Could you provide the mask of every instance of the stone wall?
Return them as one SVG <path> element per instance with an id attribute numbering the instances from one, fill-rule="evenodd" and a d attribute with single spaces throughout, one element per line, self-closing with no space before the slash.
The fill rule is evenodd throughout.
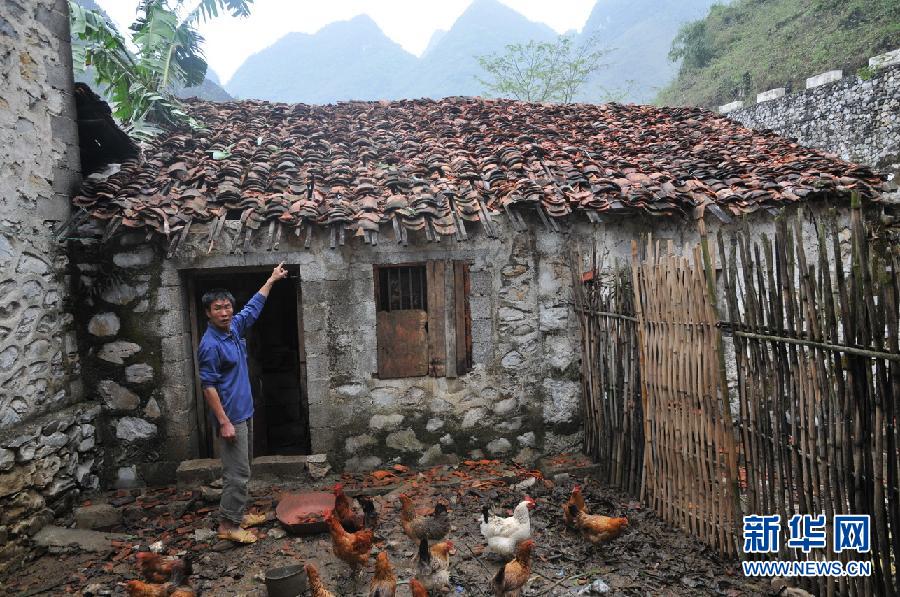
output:
<path id="1" fill-rule="evenodd" d="M 802 92 L 783 96 L 728 112 L 727 116 L 753 129 L 771 129 L 783 136 L 796 139 L 799 143 L 839 155 L 843 159 L 868 165 L 891 176 L 894 190 L 900 177 L 900 64 L 877 69 L 868 81 L 853 75 L 815 86 Z"/>
<path id="2" fill-rule="evenodd" d="M 110 420 L 102 434 L 116 440 L 107 455 L 109 481 L 120 484 L 167 481 L 180 460 L 200 456 L 186 281 L 196 273 L 252 271 L 267 272 L 282 259 L 299 275 L 306 356 L 312 452 L 327 453 L 334 467 L 365 470 L 397 462 L 425 465 L 486 456 L 512 458 L 528 463 L 538 453 L 578 448 L 581 439 L 579 331 L 571 307 L 567 251 L 574 246 L 587 256 L 595 245 L 608 264 L 630 259 L 632 240 L 649 231 L 662 241 L 671 239 L 680 251 L 698 241 L 694 221 L 634 217 L 596 226 L 581 221 L 565 234 L 549 232 L 535 219 L 527 232 L 516 232 L 499 217 L 500 238 L 487 238 L 477 226 L 465 242 L 430 243 L 414 235 L 408 248 L 385 238 L 375 247 L 351 238 L 346 246 L 330 250 L 326 234 L 316 234 L 309 250 L 293 235 L 284 235 L 277 251 L 267 251 L 268 234 L 258 234 L 248 253 L 231 252 L 239 222 L 229 222 L 210 253 L 206 225 L 196 224 L 174 258 L 164 259 L 162 247 L 145 241 L 142 233 L 128 233 L 104 243 L 87 239 L 101 230 L 82 229 L 73 257 L 82 273 L 82 285 L 95 289 L 78 306 L 79 325 L 92 330 L 83 348 L 86 385 L 102 395 Z M 373 265 L 421 262 L 437 258 L 470 261 L 473 370 L 460 377 L 378 379 Z M 772 231 L 772 216 L 763 211 L 748 218 L 756 231 Z M 722 224 L 709 221 L 711 235 Z"/>
<path id="3" fill-rule="evenodd" d="M 78 183 L 80 171 L 73 94 L 67 6 L 65 0 L 8 0 L 0 3 L 0 236 L 0 575 L 28 555 L 29 537 L 56 512 L 66 509 L 83 489 L 97 487 L 94 429 L 98 410 L 81 401 L 85 395 L 79 377 L 79 364 L 73 318 L 66 308 L 70 296 L 65 248 L 55 241 L 53 229 L 69 217 L 69 194 Z"/>
<path id="4" fill-rule="evenodd" d="M 101 456 L 97 444 L 96 428 L 99 423 L 100 406 L 95 404 L 83 403 L 44 415 L 27 423 L 16 427 L 14 433 L 0 437 L 0 579 L 18 567 L 33 554 L 30 538 L 43 526 L 53 520 L 55 516 L 67 513 L 77 503 L 80 492 L 99 487 L 99 479 L 96 473 Z"/>
<path id="5" fill-rule="evenodd" d="M 119 235 L 106 243 L 101 242 L 103 229 L 90 222 L 80 227 L 69 244 L 69 254 L 77 273 L 74 284 L 76 301 L 75 312 L 79 335 L 79 352 L 82 356 L 82 378 L 87 392 L 102 404 L 103 422 L 99 434 L 107 446 L 102 474 L 104 484 L 122 487 L 163 483 L 173 478 L 179 460 L 197 457 L 195 424 L 188 418 L 194 411 L 185 387 L 191 387 L 188 370 L 177 371 L 164 357 L 164 346 L 175 337 L 182 337 L 187 325 L 179 320 L 174 326 L 167 321 L 183 312 L 183 302 L 178 294 L 177 277 L 170 287 L 160 279 L 162 255 L 155 243 L 145 243 L 145 233 L 130 233 Z"/>

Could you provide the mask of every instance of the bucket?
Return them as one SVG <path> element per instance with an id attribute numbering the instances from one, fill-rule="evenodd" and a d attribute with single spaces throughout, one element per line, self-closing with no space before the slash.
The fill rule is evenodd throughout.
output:
<path id="1" fill-rule="evenodd" d="M 274 568 L 267 571 L 265 577 L 265 583 L 269 597 L 296 597 L 306 591 L 307 587 L 307 579 L 303 565 L 292 565 L 284 567 Z"/>

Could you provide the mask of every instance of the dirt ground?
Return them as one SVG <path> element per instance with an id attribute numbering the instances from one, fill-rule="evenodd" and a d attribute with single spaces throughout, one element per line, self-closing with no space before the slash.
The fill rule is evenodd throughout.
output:
<path id="1" fill-rule="evenodd" d="M 609 587 L 607 595 L 773 595 L 768 583 L 743 578 L 737 562 L 720 560 L 709 548 L 665 524 L 631 498 L 599 486 L 594 480 L 561 473 L 552 482 L 514 465 L 490 461 L 468 461 L 455 467 L 442 467 L 416 472 L 401 467 L 371 475 L 330 476 L 314 484 L 279 485 L 252 483 L 254 509 L 273 512 L 279 495 L 286 490 L 329 490 L 337 479 L 343 482 L 348 495 L 363 492 L 375 495 L 380 518 L 375 551 L 387 549 L 399 579 L 397 595 L 407 596 L 416 546 L 401 533 L 396 495 L 407 492 L 420 508 L 428 509 L 440 498 L 449 504 L 455 550 L 451 556 L 451 592 L 458 595 L 490 595 L 490 579 L 501 563 L 485 553 L 478 525 L 482 503 L 491 502 L 497 512 L 509 511 L 527 492 L 538 504 L 531 517 L 536 546 L 532 577 L 524 596 L 595 594 L 587 589 L 599 579 Z M 256 529 L 261 539 L 253 545 L 236 547 L 214 539 L 216 504 L 198 490 L 167 488 L 112 492 L 92 497 L 92 503 L 109 502 L 124 509 L 124 524 L 110 530 L 133 535 L 135 539 L 117 544 L 110 554 L 103 556 L 75 551 L 45 555 L 31 563 L 2 589 L 13 595 L 124 595 L 123 582 L 136 577 L 134 551 L 159 540 L 168 554 L 189 554 L 195 563 L 191 586 L 204 595 L 267 595 L 263 580 L 266 569 L 311 561 L 316 562 L 328 587 L 337 595 L 367 595 L 371 569 L 355 584 L 347 567 L 332 555 L 329 535 L 298 537 L 286 535 L 276 519 Z M 561 508 L 575 483 L 582 483 L 590 512 L 628 517 L 630 524 L 626 533 L 606 546 L 593 547 L 563 526 Z M 531 487 L 517 487 L 523 481 Z"/>

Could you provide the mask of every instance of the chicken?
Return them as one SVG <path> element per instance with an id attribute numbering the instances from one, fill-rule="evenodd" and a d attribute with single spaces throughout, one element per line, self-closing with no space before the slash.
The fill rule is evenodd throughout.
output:
<path id="1" fill-rule="evenodd" d="M 409 583 L 410 590 L 412 597 L 429 597 L 429 593 L 418 579 L 412 578 Z"/>
<path id="2" fill-rule="evenodd" d="M 449 584 L 450 551 L 453 547 L 452 541 L 444 541 L 429 547 L 427 537 L 420 540 L 419 550 L 416 559 L 416 577 L 426 589 L 439 591 Z"/>
<path id="3" fill-rule="evenodd" d="M 126 594 L 130 597 L 168 597 L 174 590 L 174 585 L 170 583 L 161 584 L 149 583 L 138 580 L 131 580 L 126 583 Z"/>
<path id="4" fill-rule="evenodd" d="M 373 530 L 377 530 L 378 524 L 378 515 L 373 501 L 367 496 L 357 496 L 356 499 L 360 504 L 363 510 L 363 522 L 364 528 L 368 528 Z"/>
<path id="5" fill-rule="evenodd" d="M 375 572 L 370 587 L 369 597 L 394 597 L 396 591 L 397 579 L 386 551 L 381 551 L 376 558 Z"/>
<path id="6" fill-rule="evenodd" d="M 168 597 L 196 597 L 196 593 L 191 587 L 187 586 L 180 586 L 173 591 Z"/>
<path id="7" fill-rule="evenodd" d="M 332 539 L 333 553 L 357 572 L 367 565 L 373 541 L 373 532 L 370 528 L 353 533 L 346 532 L 337 517 L 329 515 L 326 519 Z"/>
<path id="8" fill-rule="evenodd" d="M 575 526 L 588 541 L 595 545 L 606 542 L 615 538 L 622 534 L 628 525 L 628 520 L 624 517 L 615 518 L 599 515 L 591 515 L 584 511 L 579 511 L 576 504 L 569 504 L 569 512 L 573 519 Z"/>
<path id="9" fill-rule="evenodd" d="M 180 585 L 192 572 L 191 560 L 187 557 L 182 559 L 176 558 L 168 558 L 154 552 L 140 552 L 136 554 L 138 567 L 141 574 L 145 579 L 153 583 L 163 583 L 171 581 L 175 585 Z"/>
<path id="10" fill-rule="evenodd" d="M 571 494 L 568 500 L 563 507 L 563 510 L 565 526 L 569 528 L 574 528 L 574 519 L 569 510 L 569 506 L 574 503 L 579 511 L 585 511 L 586 507 L 583 495 L 582 494 L 580 485 L 576 485 L 573 489 Z"/>
<path id="11" fill-rule="evenodd" d="M 335 498 L 334 513 L 340 521 L 345 530 L 352 533 L 363 529 L 363 517 L 353 510 L 349 497 L 344 493 L 342 484 L 338 483 L 333 486 L 333 491 Z"/>
<path id="12" fill-rule="evenodd" d="M 401 512 L 401 525 L 405 534 L 417 543 L 423 538 L 431 540 L 441 540 L 449 533 L 450 525 L 447 507 L 444 503 L 437 503 L 431 517 L 417 516 L 412 501 L 408 496 L 402 493 L 399 497 L 402 505 Z"/>
<path id="13" fill-rule="evenodd" d="M 534 541 L 529 539 L 519 544 L 514 559 L 502 566 L 494 577 L 492 584 L 493 593 L 495 597 L 521 597 L 523 588 L 531 575 L 531 556 L 534 546 Z"/>
<path id="14" fill-rule="evenodd" d="M 487 505 L 482 512 L 483 521 L 480 526 L 481 532 L 487 542 L 489 550 L 502 556 L 511 557 L 516 551 L 516 547 L 520 542 L 530 538 L 531 530 L 529 510 L 535 507 L 535 503 L 533 499 L 526 495 L 524 499 L 517 505 L 511 517 L 490 517 Z"/>
<path id="15" fill-rule="evenodd" d="M 306 563 L 305 568 L 309 582 L 309 588 L 311 597 L 335 597 L 334 594 L 326 589 L 322 582 L 317 569 L 313 563 Z"/>

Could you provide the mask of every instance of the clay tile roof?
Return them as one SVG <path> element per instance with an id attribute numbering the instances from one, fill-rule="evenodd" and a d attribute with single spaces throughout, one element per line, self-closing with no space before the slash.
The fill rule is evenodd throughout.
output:
<path id="1" fill-rule="evenodd" d="M 491 217 L 504 212 L 516 228 L 524 225 L 520 210 L 535 210 L 546 226 L 557 230 L 557 220 L 581 214 L 596 222 L 603 213 L 701 216 L 707 209 L 722 219 L 802 200 L 827 197 L 845 200 L 854 189 L 866 198 L 877 199 L 884 181 L 867 167 L 848 163 L 767 132 L 755 132 L 703 109 L 626 105 L 553 105 L 473 98 L 449 98 L 439 101 L 349 102 L 323 106 L 276 104 L 258 101 L 213 103 L 191 100 L 190 107 L 208 128 L 156 137 L 139 160 L 127 162 L 111 177 L 89 177 L 72 202 L 97 219 L 108 221 L 107 236 L 120 226 L 147 229 L 169 237 L 173 244 L 193 222 L 211 222 L 210 239 L 220 232 L 226 219 L 239 219 L 246 242 L 262 226 L 272 235 L 277 221 L 308 240 L 315 227 L 331 233 L 331 244 L 344 243 L 345 233 L 376 243 L 380 231 L 405 242 L 408 230 L 423 230 L 430 241 L 446 235 L 463 240 L 476 221 L 494 236 Z"/>

